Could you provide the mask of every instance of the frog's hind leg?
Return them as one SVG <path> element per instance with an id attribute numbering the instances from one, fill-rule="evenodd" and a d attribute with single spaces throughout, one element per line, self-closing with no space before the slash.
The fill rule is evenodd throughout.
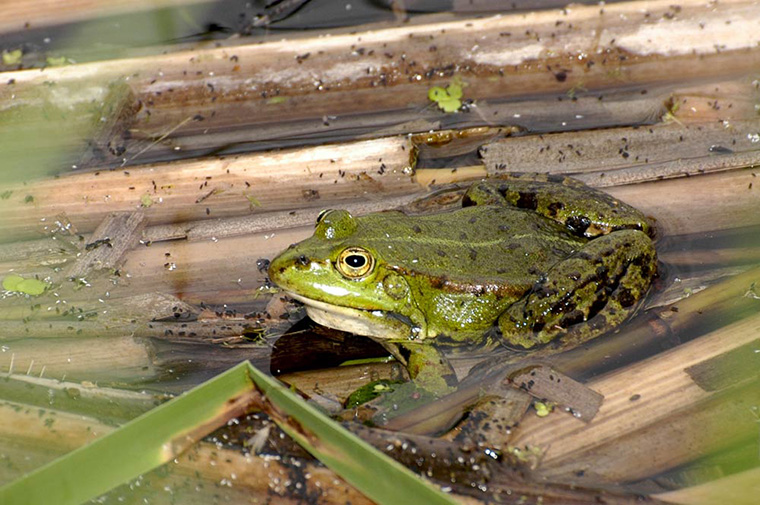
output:
<path id="1" fill-rule="evenodd" d="M 589 242 L 579 251 L 559 263 L 537 282 L 528 294 L 510 307 L 499 319 L 499 328 L 507 344 L 528 348 L 551 342 L 559 347 L 566 349 L 595 337 L 620 324 L 635 310 L 637 301 L 644 297 L 650 285 L 656 266 L 656 253 L 652 242 L 646 234 L 637 230 L 622 230 L 598 238 Z"/>
<path id="2" fill-rule="evenodd" d="M 590 187 L 580 181 L 562 175 L 526 173 L 509 173 L 503 177 L 481 181 L 472 185 L 463 197 L 462 203 L 464 207 L 475 205 L 507 205 L 533 211 L 566 226 L 571 233 L 590 238 L 625 229 L 634 229 L 643 231 L 652 237 L 654 229 L 641 212 L 606 193 Z"/>

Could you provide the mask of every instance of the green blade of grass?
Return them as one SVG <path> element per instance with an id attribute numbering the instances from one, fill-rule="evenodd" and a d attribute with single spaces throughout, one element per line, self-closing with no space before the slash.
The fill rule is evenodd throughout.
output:
<path id="1" fill-rule="evenodd" d="M 249 366 L 246 361 L 183 395 L 156 408 L 123 426 L 119 429 L 48 464 L 0 488 L 0 503 L 19 505 L 77 505 L 100 495 L 119 485 L 171 460 L 189 444 L 197 440 L 200 428 L 210 423 L 228 410 L 230 400 L 251 391 L 252 385 L 247 371 Z"/>
<path id="2" fill-rule="evenodd" d="M 281 383 L 250 366 L 249 372 L 256 385 L 279 411 L 268 412 L 283 430 L 314 456 L 371 499 L 380 504 L 417 503 L 454 505 L 458 502 L 392 459 L 351 433 L 285 388 Z M 288 417 L 298 422 L 293 423 Z"/>
<path id="3" fill-rule="evenodd" d="M 99 496 L 113 488 L 173 459 L 190 445 L 211 432 L 232 417 L 242 414 L 252 406 L 258 406 L 272 417 L 280 427 L 317 458 L 368 497 L 380 504 L 395 504 L 410 500 L 415 503 L 450 505 L 458 503 L 449 496 L 343 428 L 308 404 L 277 381 L 254 368 L 249 362 L 244 362 L 211 380 L 133 420 L 117 430 L 48 464 L 0 489 L 0 504 L 29 505 L 47 505 L 53 502 L 59 505 L 76 505 Z"/>

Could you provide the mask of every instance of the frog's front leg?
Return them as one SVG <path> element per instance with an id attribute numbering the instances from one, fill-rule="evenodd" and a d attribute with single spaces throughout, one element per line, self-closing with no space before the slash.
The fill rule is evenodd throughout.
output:
<path id="1" fill-rule="evenodd" d="M 501 178 L 489 179 L 472 185 L 462 199 L 462 206 L 481 205 L 507 205 L 534 211 L 566 226 L 575 235 L 592 238 L 619 230 L 630 229 L 641 230 L 652 237 L 654 229 L 641 212 L 603 192 L 590 187 L 579 181 L 565 176 L 549 174 L 519 174 L 513 173 Z"/>
<path id="2" fill-rule="evenodd" d="M 645 233 L 637 230 L 620 230 L 592 240 L 581 249 L 549 270 L 522 299 L 510 306 L 499 318 L 498 325 L 505 341 L 512 345 L 528 348 L 553 341 L 563 348 L 569 348 L 599 335 L 611 327 L 618 325 L 635 310 L 636 302 L 644 296 L 650 285 L 656 266 L 656 254 L 653 243 Z"/>
<path id="3" fill-rule="evenodd" d="M 441 350 L 431 343 L 409 341 L 397 344 L 401 355 L 405 358 L 409 375 L 416 385 L 438 396 L 442 396 L 452 392 L 457 383 L 456 375 L 448 360 Z"/>

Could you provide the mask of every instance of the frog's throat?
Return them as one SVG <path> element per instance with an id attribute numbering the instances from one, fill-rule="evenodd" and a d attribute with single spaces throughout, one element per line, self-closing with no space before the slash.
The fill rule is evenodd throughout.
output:
<path id="1" fill-rule="evenodd" d="M 315 322 L 321 325 L 336 329 L 370 337 L 381 340 L 409 340 L 411 333 L 411 329 L 409 325 L 385 312 L 378 310 L 365 310 L 336 305 L 319 301 L 291 292 L 286 292 L 289 296 L 303 303 L 310 318 Z"/>

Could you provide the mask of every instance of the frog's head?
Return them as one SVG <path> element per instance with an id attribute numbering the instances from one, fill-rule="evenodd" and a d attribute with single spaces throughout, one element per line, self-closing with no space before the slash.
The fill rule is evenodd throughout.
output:
<path id="1" fill-rule="evenodd" d="M 289 248 L 273 259 L 268 270 L 271 280 L 294 298 L 304 303 L 310 318 L 325 326 L 383 339 L 404 339 L 420 332 L 424 322 L 419 316 L 408 283 L 401 275 L 389 268 L 372 244 L 376 243 L 372 226 L 364 226 L 363 218 L 355 218 L 346 210 L 328 210 L 319 214 L 313 236 Z"/>

